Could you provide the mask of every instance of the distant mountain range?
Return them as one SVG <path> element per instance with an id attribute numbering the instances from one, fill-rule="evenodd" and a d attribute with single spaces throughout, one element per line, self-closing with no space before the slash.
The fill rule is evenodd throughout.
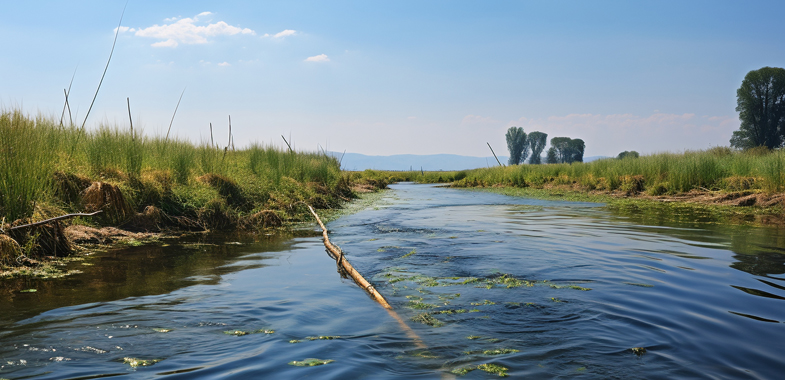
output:
<path id="1" fill-rule="evenodd" d="M 496 160 L 493 156 L 487 157 L 478 157 L 449 154 L 421 155 L 407 155 L 373 156 L 354 153 L 345 153 L 341 162 L 342 170 L 359 171 L 368 169 L 404 171 L 413 170 L 436 171 L 447 171 L 462 170 L 498 166 Z M 607 157 L 602 156 L 584 157 L 585 162 Z M 499 159 L 502 163 L 507 164 L 508 157 L 499 155 Z M 327 152 L 340 159 L 343 152 Z"/>

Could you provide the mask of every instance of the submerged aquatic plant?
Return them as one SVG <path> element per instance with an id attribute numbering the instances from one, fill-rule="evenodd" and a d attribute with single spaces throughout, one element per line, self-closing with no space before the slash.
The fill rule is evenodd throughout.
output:
<path id="1" fill-rule="evenodd" d="M 292 361 L 288 363 L 289 365 L 305 367 L 315 366 L 327 364 L 334 362 L 334 360 L 329 359 L 327 360 L 311 358 L 310 358 L 299 361 Z"/>

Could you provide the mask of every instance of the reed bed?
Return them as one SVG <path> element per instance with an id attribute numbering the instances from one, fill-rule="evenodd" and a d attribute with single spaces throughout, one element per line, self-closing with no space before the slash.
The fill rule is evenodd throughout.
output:
<path id="1" fill-rule="evenodd" d="M 246 149 L 219 148 L 208 143 L 196 144 L 177 138 L 153 137 L 135 134 L 130 130 L 104 124 L 88 132 L 76 126 L 63 126 L 54 118 L 41 116 L 31 117 L 18 110 L 1 110 L 0 115 L 0 216 L 7 222 L 41 219 L 52 214 L 83 211 L 88 203 L 85 199 L 91 184 L 102 183 L 98 188 L 120 192 L 127 205 L 114 206 L 132 211 L 98 223 L 132 227 L 134 216 L 151 212 L 149 207 L 160 210 L 172 220 L 190 219 L 192 224 L 205 229 L 265 226 L 287 220 L 306 219 L 309 214 L 304 202 L 321 208 L 337 206 L 340 200 L 352 195 L 347 178 L 343 178 L 337 159 L 323 154 L 285 151 L 272 146 L 254 144 Z"/>

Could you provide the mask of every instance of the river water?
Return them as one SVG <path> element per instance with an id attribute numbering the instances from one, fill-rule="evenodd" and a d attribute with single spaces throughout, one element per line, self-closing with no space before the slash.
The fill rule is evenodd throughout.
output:
<path id="1" fill-rule="evenodd" d="M 389 379 L 494 378 L 498 376 L 475 368 L 483 363 L 505 367 L 510 378 L 659 378 L 774 379 L 783 377 L 785 356 L 785 232 L 777 229 L 718 225 L 681 215 L 688 223 L 652 222 L 641 215 L 614 213 L 597 204 L 535 200 L 424 185 L 398 184 L 374 207 L 328 223 L 332 240 L 392 304 L 403 325 L 349 280 L 340 278 L 318 235 L 286 239 L 264 236 L 219 236 L 189 237 L 167 244 L 111 250 L 71 264 L 85 273 L 57 280 L 3 281 L 0 296 L 0 378 L 16 379 L 161 378 Z M 320 366 L 296 366 L 289 363 L 310 358 L 334 361 Z"/>

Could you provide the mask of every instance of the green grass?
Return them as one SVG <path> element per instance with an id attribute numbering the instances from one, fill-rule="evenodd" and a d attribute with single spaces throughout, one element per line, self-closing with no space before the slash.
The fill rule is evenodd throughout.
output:
<path id="1" fill-rule="evenodd" d="M 337 207 L 341 200 L 353 196 L 349 175 L 342 174 L 337 159 L 323 154 L 285 151 L 274 147 L 257 144 L 237 151 L 213 147 L 208 143 L 194 144 L 186 140 L 144 135 L 114 126 L 102 124 L 95 129 L 84 131 L 75 126 L 60 126 L 58 119 L 41 116 L 33 117 L 13 109 L 0 111 L 0 217 L 10 222 L 20 219 L 40 219 L 65 213 L 84 211 L 79 198 L 86 185 L 96 181 L 109 183 L 120 188 L 125 199 L 136 212 L 143 212 L 147 206 L 154 206 L 171 216 L 190 218 L 209 228 L 221 226 L 226 228 L 262 226 L 276 220 L 304 220 L 310 217 L 305 204 L 324 209 Z"/>
<path id="2" fill-rule="evenodd" d="M 502 186 L 526 188 L 541 188 L 557 185 L 571 186 L 583 190 L 621 191 L 630 193 L 645 192 L 652 195 L 675 194 L 693 190 L 754 191 L 776 193 L 785 191 L 785 154 L 782 150 L 770 151 L 755 149 L 746 152 L 733 150 L 726 147 L 717 147 L 706 150 L 677 153 L 661 153 L 635 158 L 616 159 L 612 158 L 585 163 L 500 166 L 463 171 L 443 172 L 389 172 L 369 170 L 351 173 L 354 178 L 388 182 L 411 181 L 422 183 L 451 183 L 457 187 L 483 187 Z"/>

